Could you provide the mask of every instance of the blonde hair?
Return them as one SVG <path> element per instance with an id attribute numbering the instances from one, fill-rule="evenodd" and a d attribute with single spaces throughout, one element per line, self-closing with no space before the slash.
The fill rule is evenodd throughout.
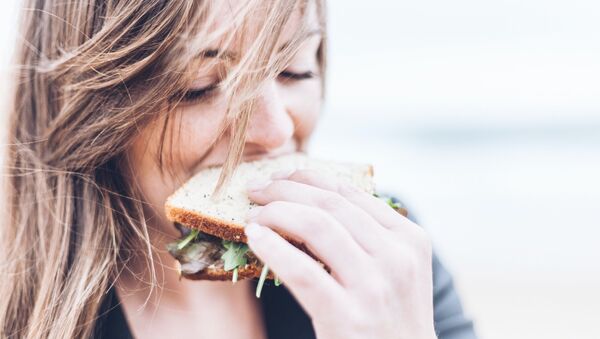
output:
<path id="1" fill-rule="evenodd" d="M 277 42 L 285 24 L 296 8 L 306 9 L 311 0 L 266 1 L 250 0 L 234 10 L 231 22 L 221 31 L 211 31 L 220 1 L 118 0 L 28 1 L 23 10 L 22 37 L 17 55 L 18 69 L 10 108 L 3 197 L 7 216 L 0 228 L 0 337 L 41 338 L 69 338 L 92 337 L 100 306 L 131 250 L 143 249 L 150 262 L 153 254 L 140 195 L 123 173 L 124 154 L 141 128 L 162 117 L 166 120 L 163 132 L 171 128 L 169 117 L 193 78 L 190 69 L 200 52 L 215 42 L 227 44 L 249 33 L 250 19 L 261 18 L 262 24 L 220 85 L 229 100 L 228 113 L 220 132 L 231 128 L 233 136 L 229 153 L 218 186 L 223 187 L 239 162 L 243 150 L 245 133 L 259 84 L 280 72 L 308 33 L 308 27 L 304 24 L 281 53 L 277 52 Z M 325 30 L 325 13 L 323 0 L 315 0 L 321 31 Z M 323 39 L 318 54 L 323 76 L 325 67 L 325 44 Z M 159 151 L 161 168 L 166 163 Z"/>

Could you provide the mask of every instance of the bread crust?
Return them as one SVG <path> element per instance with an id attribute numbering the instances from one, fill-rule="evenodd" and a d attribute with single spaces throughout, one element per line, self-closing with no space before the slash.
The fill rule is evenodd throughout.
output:
<path id="1" fill-rule="evenodd" d="M 229 222 L 196 212 L 165 204 L 167 218 L 171 221 L 179 223 L 186 227 L 199 230 L 205 233 L 215 236 L 219 238 L 236 242 L 247 243 L 247 238 L 244 232 L 244 226 L 233 222 Z M 303 243 L 280 231 L 275 231 L 287 241 L 305 253 L 316 259 L 317 258 Z"/>
<path id="2" fill-rule="evenodd" d="M 223 281 L 231 281 L 233 276 L 233 270 L 227 271 L 221 268 L 207 268 L 203 270 L 193 274 L 182 274 L 182 277 L 191 280 L 200 280 Z M 243 267 L 238 267 L 238 280 L 246 279 L 259 278 L 263 268 L 252 264 L 250 264 Z M 275 277 L 272 271 L 269 271 L 267 275 L 266 279 L 272 280 L 276 278 Z"/>
<path id="3" fill-rule="evenodd" d="M 247 239 L 243 229 L 245 225 L 207 215 L 197 211 L 181 208 L 170 204 L 168 199 L 165 205 L 165 210 L 167 218 L 171 221 L 182 225 L 188 228 L 195 229 L 222 239 L 236 242 L 247 243 Z M 233 271 L 226 271 L 221 267 L 208 267 L 201 271 L 193 274 L 182 274 L 182 277 L 191 280 L 231 280 L 233 275 Z M 280 231 L 273 230 L 288 242 L 314 259 L 328 272 L 330 272 L 330 268 L 323 264 L 307 247 L 303 242 L 299 241 L 290 235 Z M 259 278 L 263 267 L 254 264 L 250 264 L 238 268 L 238 279 Z M 374 173 L 373 166 L 368 164 L 365 175 L 372 178 Z M 269 272 L 266 279 L 274 279 L 273 272 Z M 174 195 L 178 194 L 179 190 L 172 194 Z"/>
<path id="4" fill-rule="evenodd" d="M 370 164 L 368 165 L 368 169 L 367 173 L 369 177 L 370 175 L 371 179 L 374 175 L 374 167 Z"/>

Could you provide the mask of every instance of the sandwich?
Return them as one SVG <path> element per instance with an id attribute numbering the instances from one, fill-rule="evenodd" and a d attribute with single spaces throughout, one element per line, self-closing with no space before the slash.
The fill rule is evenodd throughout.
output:
<path id="1" fill-rule="evenodd" d="M 259 278 L 257 293 L 258 298 L 265 280 L 275 280 L 275 285 L 279 286 L 279 280 L 252 252 L 248 247 L 244 230 L 246 214 L 258 205 L 249 200 L 246 191 L 246 182 L 252 179 L 268 179 L 272 173 L 283 170 L 300 169 L 311 169 L 347 182 L 370 194 L 374 194 L 373 171 L 370 165 L 339 163 L 311 158 L 300 152 L 273 158 L 241 163 L 236 170 L 224 192 L 216 197 L 212 195 L 221 171 L 220 167 L 207 168 L 197 173 L 166 200 L 165 207 L 166 216 L 181 233 L 181 237 L 167 246 L 167 250 L 176 260 L 176 268 L 182 278 L 194 280 L 230 280 L 234 282 L 242 279 Z M 283 232 L 277 231 L 287 241 L 319 262 L 318 258 L 309 250 L 303 242 Z M 385 198 L 392 207 L 403 213 L 406 213 L 395 201 Z M 323 268 L 328 269 L 323 263 Z"/>

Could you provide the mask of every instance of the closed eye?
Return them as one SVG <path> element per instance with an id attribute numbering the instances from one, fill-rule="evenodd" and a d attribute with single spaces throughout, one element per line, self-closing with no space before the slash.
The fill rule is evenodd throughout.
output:
<path id="1" fill-rule="evenodd" d="M 192 89 L 185 92 L 182 97 L 183 102 L 191 103 L 199 101 L 207 98 L 211 96 L 218 88 L 218 83 L 216 83 L 206 87 L 198 89 Z M 316 76 L 315 72 L 310 71 L 299 73 L 292 72 L 288 71 L 283 71 L 277 76 L 286 81 L 297 81 L 315 78 Z"/>
<path id="2" fill-rule="evenodd" d="M 310 71 L 299 73 L 292 72 L 288 71 L 282 71 L 279 75 L 279 77 L 285 80 L 300 80 L 311 79 L 315 77 L 316 75 L 314 72 Z"/>
<path id="3" fill-rule="evenodd" d="M 183 94 L 182 101 L 187 102 L 194 102 L 209 97 L 217 88 L 218 90 L 218 84 L 213 84 L 206 87 L 199 89 L 192 89 L 187 91 Z"/>

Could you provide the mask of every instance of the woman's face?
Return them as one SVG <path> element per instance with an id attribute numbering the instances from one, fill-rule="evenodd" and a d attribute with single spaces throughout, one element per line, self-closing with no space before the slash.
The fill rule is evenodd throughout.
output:
<path id="1" fill-rule="evenodd" d="M 131 177 L 135 181 L 149 206 L 152 219 L 148 221 L 151 227 L 170 236 L 178 236 L 177 232 L 164 216 L 164 203 L 167 197 L 177 189 L 181 182 L 207 166 L 224 164 L 231 136 L 229 130 L 219 137 L 218 132 L 227 110 L 226 98 L 216 90 L 210 90 L 218 81 L 224 63 L 218 64 L 211 69 L 205 69 L 198 73 L 182 104 L 178 108 L 180 113 L 174 116 L 181 121 L 171 122 L 172 128 L 166 134 L 169 146 L 162 149 L 164 161 L 177 160 L 167 165 L 174 170 L 161 172 L 157 160 L 163 141 L 161 137 L 164 120 L 155 121 L 141 130 L 127 154 Z M 269 80 L 260 87 L 257 104 L 248 125 L 243 156 L 244 161 L 273 156 L 297 151 L 313 131 L 320 111 L 322 91 L 317 53 L 322 38 L 321 34 L 314 34 L 304 42 L 285 70 L 275 79 Z M 300 26 L 299 12 L 287 23 L 278 45 L 283 46 Z M 316 13 L 309 13 L 311 27 L 318 31 Z M 234 43 L 225 54 L 236 55 Z M 228 13 L 223 13 L 219 19 L 228 20 Z M 209 59 L 213 53 L 205 53 Z"/>

